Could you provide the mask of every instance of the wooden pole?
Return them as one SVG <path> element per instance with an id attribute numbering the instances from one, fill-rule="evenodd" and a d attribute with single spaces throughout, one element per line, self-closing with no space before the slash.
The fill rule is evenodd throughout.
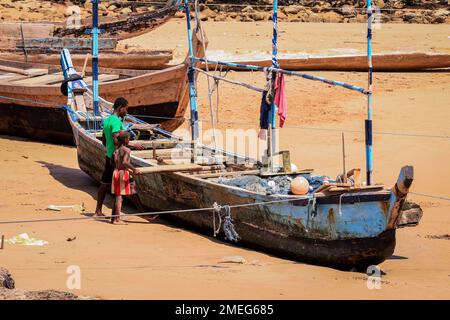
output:
<path id="1" fill-rule="evenodd" d="M 373 73 L 372 56 L 372 18 L 373 20 L 372 11 L 372 5 L 371 0 L 367 0 L 367 13 L 368 19 L 367 42 L 368 71 L 368 84 L 367 107 L 367 118 L 365 122 L 365 133 L 366 155 L 366 173 L 367 185 L 371 185 L 373 182 L 372 171 L 373 173 L 372 144 L 372 108 L 373 110 L 372 101 L 372 82 L 373 78 L 372 73 Z"/>
<path id="2" fill-rule="evenodd" d="M 274 101 L 271 106 L 270 117 L 270 121 L 268 133 L 268 140 L 267 140 L 269 172 L 273 172 L 274 167 L 273 158 L 273 154 L 276 148 L 275 144 L 276 130 L 276 106 Z M 272 68 L 278 68 L 277 53 L 278 31 L 277 17 L 278 5 L 278 0 L 273 0 L 273 15 L 272 19 L 273 23 L 272 51 Z M 272 71 L 272 77 L 271 81 L 273 86 L 275 85 L 276 77 L 277 73 Z"/>
<path id="3" fill-rule="evenodd" d="M 347 178 L 346 163 L 345 143 L 345 136 L 343 131 L 342 133 L 342 147 L 343 165 L 343 177 L 342 181 L 345 183 L 347 182 Z"/>
<path id="4" fill-rule="evenodd" d="M 197 95 L 195 84 L 195 73 L 194 69 L 195 59 L 192 39 L 190 17 L 189 4 L 189 0 L 184 0 L 185 12 L 187 23 L 189 58 L 190 63 L 189 64 L 188 74 L 189 86 L 189 93 L 190 103 L 191 117 L 190 121 L 191 129 L 191 146 L 192 150 L 191 157 L 191 162 L 195 164 L 196 158 L 197 146 L 197 142 L 199 134 L 198 120 Z"/>
<path id="5" fill-rule="evenodd" d="M 0 249 L 3 250 L 4 248 L 4 235 L 2 235 L 1 238 Z"/>

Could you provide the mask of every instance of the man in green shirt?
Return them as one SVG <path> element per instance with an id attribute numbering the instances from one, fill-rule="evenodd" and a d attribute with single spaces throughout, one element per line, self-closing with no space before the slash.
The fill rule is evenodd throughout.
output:
<path id="1" fill-rule="evenodd" d="M 111 185 L 114 166 L 111 158 L 115 150 L 118 143 L 117 138 L 120 130 L 124 130 L 123 121 L 124 117 L 127 115 L 128 101 L 124 98 L 121 97 L 116 99 L 113 106 L 114 112 L 103 122 L 103 144 L 106 148 L 106 153 L 105 164 L 100 187 L 98 191 L 97 204 L 95 215 L 99 216 L 103 216 L 102 209 L 103 204 L 107 191 L 111 189 Z"/>

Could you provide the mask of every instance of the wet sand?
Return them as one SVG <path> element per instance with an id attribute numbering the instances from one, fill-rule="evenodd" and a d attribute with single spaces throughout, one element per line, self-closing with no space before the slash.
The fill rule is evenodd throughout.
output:
<path id="1" fill-rule="evenodd" d="M 435 298 L 450 299 L 450 241 L 428 237 L 450 234 L 449 201 L 412 195 L 410 199 L 420 203 L 425 212 L 419 227 L 397 230 L 397 245 L 394 255 L 379 266 L 383 272 L 381 290 L 368 290 L 365 273 L 347 272 L 280 259 L 263 253 L 228 245 L 213 238 L 191 232 L 159 220 L 152 225 L 139 218 L 125 218 L 131 222 L 128 226 L 115 226 L 99 221 L 76 221 L 45 223 L 0 225 L 0 233 L 7 238 L 25 232 L 35 238 L 49 241 L 49 246 L 31 247 L 6 244 L 5 250 L 0 250 L 0 265 L 10 270 L 18 288 L 30 290 L 53 289 L 69 291 L 79 295 L 115 299 L 333 299 Z M 376 181 L 392 186 L 402 165 L 414 164 L 416 177 L 411 191 L 448 197 L 447 179 L 450 175 L 450 144 L 449 73 L 436 72 L 432 73 L 375 73 L 374 132 L 420 134 L 437 136 L 432 137 L 374 134 L 374 174 Z M 4 168 L 0 184 L 0 220 L 36 219 L 81 216 L 69 209 L 58 212 L 44 210 L 49 205 L 68 205 L 84 203 L 88 212 L 94 212 L 96 184 L 78 168 L 75 148 L 28 141 L 2 136 L 0 140 L 0 162 Z M 281 134 L 281 149 L 290 149 L 293 161 L 301 168 L 314 168 L 316 172 L 335 177 L 341 169 L 340 129 L 363 131 L 366 104 L 364 98 L 353 92 L 305 80 L 287 78 L 288 120 Z M 385 50 L 415 49 L 448 50 L 449 26 L 388 25 L 391 29 L 376 43 Z M 239 128 L 258 128 L 259 95 L 242 88 L 221 84 L 220 128 L 237 127 L 227 122 L 240 122 Z M 260 50 L 266 38 L 257 39 L 214 38 L 224 32 L 224 23 L 207 23 L 211 49 L 227 48 L 231 51 Z M 290 45 L 289 51 L 314 52 L 337 47 L 337 38 L 329 42 L 331 32 L 337 30 L 331 25 L 297 24 L 283 24 L 288 35 L 296 26 L 309 27 L 319 41 L 308 41 L 307 51 L 301 43 Z M 139 39 L 145 39 L 148 47 L 158 44 L 158 48 L 184 42 L 184 24 L 174 21 Z M 364 167 L 364 139 L 362 131 L 346 135 L 347 167 Z M 314 73 L 364 86 L 367 76 L 362 73 L 320 72 Z M 363 25 L 339 25 L 350 30 L 343 38 L 360 43 L 348 47 L 364 50 Z M 67 267 L 71 265 L 81 266 L 81 290 L 67 290 Z M 209 120 L 205 78 L 200 76 L 199 86 L 201 117 Z M 263 86 L 261 75 L 249 73 L 231 73 L 229 77 Z M 220 264 L 224 256 L 238 255 L 247 259 L 245 264 Z M 248 34 L 251 24 L 246 23 L 244 30 L 230 23 L 235 36 Z M 108 197 L 104 212 L 110 214 L 112 199 Z M 404 28 L 414 28 L 415 42 L 410 41 L 413 33 Z M 339 131 L 313 130 L 303 128 L 334 129 Z M 174 38 L 169 40 L 166 33 L 169 29 Z M 126 213 L 136 212 L 127 206 Z M 261 24 L 257 28 L 271 29 Z M 299 31 L 296 35 L 307 37 Z"/>

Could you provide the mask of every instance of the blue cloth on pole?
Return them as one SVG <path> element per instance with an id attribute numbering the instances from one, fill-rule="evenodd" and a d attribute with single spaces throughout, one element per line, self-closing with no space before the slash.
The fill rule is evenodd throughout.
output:
<path id="1" fill-rule="evenodd" d="M 263 129 L 268 129 L 270 121 L 270 117 L 271 105 L 267 103 L 267 99 L 266 99 L 268 91 L 264 91 L 262 94 L 262 98 L 260 110 L 260 128 Z"/>

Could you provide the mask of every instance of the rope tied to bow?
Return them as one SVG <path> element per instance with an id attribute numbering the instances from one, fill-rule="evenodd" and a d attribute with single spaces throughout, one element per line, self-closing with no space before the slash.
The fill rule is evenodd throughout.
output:
<path id="1" fill-rule="evenodd" d="M 221 206 L 215 202 L 213 205 L 213 218 L 214 238 L 219 233 L 222 226 L 223 221 L 223 231 L 225 236 L 225 240 L 232 242 L 236 242 L 240 240 L 240 237 L 236 231 L 234 226 L 233 221 L 231 214 L 231 207 L 228 205 Z M 216 229 L 216 219 L 215 217 L 217 213 L 219 223 Z"/>

